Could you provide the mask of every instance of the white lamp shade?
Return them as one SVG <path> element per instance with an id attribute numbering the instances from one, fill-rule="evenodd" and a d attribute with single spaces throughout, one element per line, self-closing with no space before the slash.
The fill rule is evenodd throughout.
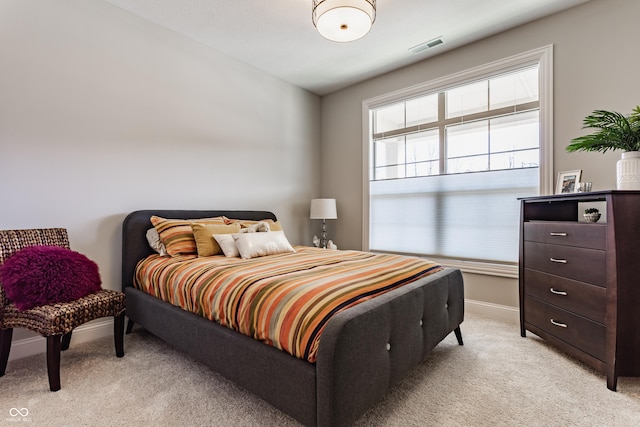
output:
<path id="1" fill-rule="evenodd" d="M 311 202 L 310 219 L 337 219 L 336 199 L 313 199 Z"/>
<path id="2" fill-rule="evenodd" d="M 319 1 L 315 0 L 312 16 L 312 20 L 318 31 L 322 36 L 332 41 L 341 42 L 347 42 L 356 40 L 367 34 L 370 30 L 375 19 L 376 13 L 375 0 L 325 0 Z"/>

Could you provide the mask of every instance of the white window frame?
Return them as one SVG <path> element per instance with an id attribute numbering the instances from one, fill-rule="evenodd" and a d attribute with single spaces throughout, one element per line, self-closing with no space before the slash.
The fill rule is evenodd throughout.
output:
<path id="1" fill-rule="evenodd" d="M 553 45 L 548 45 L 476 67 L 444 77 L 362 101 L 363 166 L 363 181 L 362 246 L 364 250 L 369 250 L 369 216 L 370 196 L 369 191 L 371 167 L 370 157 L 371 133 L 370 110 L 427 93 L 440 92 L 450 88 L 507 72 L 538 64 L 539 68 L 539 116 L 540 138 L 539 189 L 541 195 L 553 194 Z M 488 263 L 451 259 L 429 258 L 449 267 L 459 268 L 464 272 L 518 278 L 518 267 L 510 264 Z"/>

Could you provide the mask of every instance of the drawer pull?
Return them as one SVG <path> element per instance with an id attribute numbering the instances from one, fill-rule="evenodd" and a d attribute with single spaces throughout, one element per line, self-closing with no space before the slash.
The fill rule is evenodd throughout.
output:
<path id="1" fill-rule="evenodd" d="M 567 324 L 562 323 L 554 321 L 554 319 L 550 319 L 550 322 L 554 325 L 560 327 L 567 328 Z"/>
<path id="2" fill-rule="evenodd" d="M 550 260 L 551 262 L 558 263 L 567 264 L 567 260 L 563 259 L 557 259 L 552 257 Z"/>
<path id="3" fill-rule="evenodd" d="M 556 295 L 566 296 L 568 295 L 567 292 L 563 291 L 558 291 L 553 288 L 550 288 L 550 292 Z"/>
<path id="4" fill-rule="evenodd" d="M 567 235 L 567 233 L 563 232 L 550 232 L 550 236 L 555 236 L 566 237 Z"/>

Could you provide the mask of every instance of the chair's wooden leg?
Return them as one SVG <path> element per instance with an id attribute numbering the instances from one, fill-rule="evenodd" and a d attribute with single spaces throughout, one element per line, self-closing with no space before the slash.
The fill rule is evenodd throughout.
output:
<path id="1" fill-rule="evenodd" d="M 459 326 L 453 330 L 457 339 L 459 345 L 463 345 L 463 341 L 460 327 Z"/>
<path id="2" fill-rule="evenodd" d="M 61 351 L 65 351 L 69 348 L 72 335 L 72 331 L 71 331 L 66 334 L 62 336 L 61 347 Z"/>
<path id="3" fill-rule="evenodd" d="M 124 320 L 125 314 L 123 313 L 119 315 L 114 317 L 114 336 L 116 355 L 118 357 L 124 357 Z"/>
<path id="4" fill-rule="evenodd" d="M 132 319 L 129 318 L 127 322 L 126 333 L 126 334 L 130 334 L 132 331 L 133 327 L 135 323 Z"/>
<path id="5" fill-rule="evenodd" d="M 61 335 L 46 336 L 47 344 L 47 363 L 49 383 L 51 392 L 60 390 L 60 363 L 61 341 Z"/>
<path id="6" fill-rule="evenodd" d="M 13 327 L 8 329 L 0 330 L 0 376 L 3 376 L 5 374 L 12 341 Z"/>

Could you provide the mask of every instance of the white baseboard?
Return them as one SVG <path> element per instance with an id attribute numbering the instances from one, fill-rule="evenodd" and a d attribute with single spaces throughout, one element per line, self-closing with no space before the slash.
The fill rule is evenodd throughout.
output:
<path id="1" fill-rule="evenodd" d="M 517 307 L 506 306 L 497 304 L 489 303 L 481 301 L 465 299 L 465 311 L 471 313 L 476 314 L 493 319 L 513 323 L 519 323 L 520 319 L 519 310 Z"/>
<path id="2" fill-rule="evenodd" d="M 486 317 L 497 320 L 514 323 L 519 323 L 519 308 L 473 300 L 465 299 L 465 310 L 469 313 L 477 314 Z M 90 341 L 104 337 L 113 335 L 113 318 L 104 318 L 88 323 L 77 328 L 73 331 L 72 344 Z M 12 360 L 46 352 L 46 339 L 43 337 L 32 337 L 13 341 L 10 353 L 9 360 Z"/>
<path id="3" fill-rule="evenodd" d="M 80 326 L 73 331 L 71 345 L 94 340 L 100 338 L 107 336 L 113 336 L 114 321 L 112 317 L 92 321 Z M 46 339 L 41 336 L 33 337 L 16 340 L 12 342 L 9 358 L 9 360 L 18 359 L 46 352 Z"/>

